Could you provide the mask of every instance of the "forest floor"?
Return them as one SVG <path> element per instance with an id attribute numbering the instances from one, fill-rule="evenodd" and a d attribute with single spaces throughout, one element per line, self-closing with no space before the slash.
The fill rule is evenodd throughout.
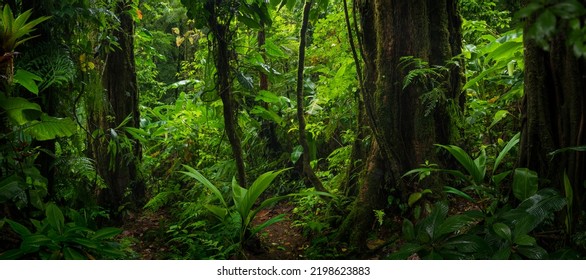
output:
<path id="1" fill-rule="evenodd" d="M 276 216 L 281 214 L 285 214 L 284 220 L 274 224 L 264 229 L 258 234 L 260 241 L 260 248 L 254 252 L 246 252 L 246 259 L 263 260 L 287 260 L 304 259 L 304 250 L 309 246 L 309 242 L 301 233 L 301 229 L 293 226 L 291 214 L 294 206 L 288 203 L 281 203 L 270 209 L 264 209 L 257 214 L 253 224 L 255 226 L 259 225 Z M 127 218 L 125 223 L 122 228 L 123 232 L 120 237 L 130 241 L 130 247 L 134 252 L 134 258 L 145 260 L 149 260 L 164 259 L 169 257 L 170 248 L 165 239 L 168 224 L 171 215 L 163 209 L 156 212 L 150 212 L 146 211 L 131 215 Z"/>

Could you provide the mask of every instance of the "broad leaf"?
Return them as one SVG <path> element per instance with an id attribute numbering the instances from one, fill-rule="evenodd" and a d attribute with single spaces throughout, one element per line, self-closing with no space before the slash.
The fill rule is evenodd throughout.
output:
<path id="1" fill-rule="evenodd" d="M 513 187 L 513 193 L 516 198 L 520 200 L 524 200 L 528 198 L 536 193 L 538 188 L 538 177 L 536 172 L 525 168 L 518 168 L 514 170 Z"/>
<path id="2" fill-rule="evenodd" d="M 22 125 L 32 121 L 37 120 L 41 116 L 42 112 L 40 105 L 37 104 L 20 97 L 10 97 L 8 98 L 0 97 L 0 107 L 5 110 L 12 122 L 18 125 Z"/>
<path id="3" fill-rule="evenodd" d="M 257 233 L 267 227 L 271 225 L 284 220 L 284 217 L 287 216 L 283 213 L 272 218 L 259 225 L 250 231 L 252 237 L 254 235 Z"/>
<path id="4" fill-rule="evenodd" d="M 465 168 L 472 177 L 475 183 L 478 184 L 482 183 L 484 176 L 482 170 L 479 170 L 474 160 L 463 150 L 459 146 L 448 145 L 450 146 L 436 144 L 436 145 L 445 149 Z"/>
<path id="5" fill-rule="evenodd" d="M 68 137 L 74 134 L 77 130 L 77 126 L 74 121 L 68 118 L 57 118 L 42 114 L 40 120 L 31 122 L 29 126 L 24 130 L 36 139 L 41 141 L 54 139 L 60 137 Z"/>
<path id="6" fill-rule="evenodd" d="M 19 223 L 11 220 L 10 219 L 6 219 L 6 222 L 9 224 L 13 231 L 20 235 L 22 237 L 24 237 L 32 234 L 31 233 L 26 227 Z"/>
<path id="7" fill-rule="evenodd" d="M 55 204 L 51 203 L 49 203 L 46 208 L 45 212 L 46 214 L 47 220 L 53 229 L 55 229 L 58 233 L 62 234 L 64 229 L 64 217 L 62 211 Z"/>
<path id="8" fill-rule="evenodd" d="M 27 89 L 27 90 L 36 95 L 38 95 L 39 91 L 39 90 L 38 86 L 36 82 L 38 81 L 42 81 L 42 78 L 32 73 L 25 70 L 19 69 L 18 69 L 14 75 L 14 82 L 21 85 Z"/>
<path id="9" fill-rule="evenodd" d="M 512 233 L 510 228 L 506 225 L 502 223 L 496 223 L 493 225 L 493 229 L 496 234 L 500 237 L 508 241 L 512 241 Z"/>

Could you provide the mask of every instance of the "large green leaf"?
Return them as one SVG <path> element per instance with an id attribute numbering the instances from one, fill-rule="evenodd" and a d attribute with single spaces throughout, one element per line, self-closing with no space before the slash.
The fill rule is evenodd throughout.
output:
<path id="1" fill-rule="evenodd" d="M 415 237 L 414 225 L 413 224 L 410 220 L 406 219 L 404 219 L 402 229 L 403 235 L 405 239 L 405 240 L 409 242 L 414 241 Z"/>
<path id="2" fill-rule="evenodd" d="M 518 168 L 514 170 L 513 187 L 513 193 L 516 198 L 522 201 L 528 198 L 536 193 L 538 188 L 538 177 L 536 172 L 525 168 Z"/>
<path id="3" fill-rule="evenodd" d="M 42 78 L 32 73 L 25 70 L 19 69 L 18 69 L 14 75 L 14 82 L 23 86 L 24 87 L 29 91 L 34 94 L 38 95 L 39 91 L 39 90 L 38 86 L 36 82 L 38 81 L 42 81 Z"/>
<path id="4" fill-rule="evenodd" d="M 435 145 L 445 149 L 465 168 L 472 177 L 475 183 L 478 184 L 482 183 L 484 176 L 483 172 L 477 166 L 475 162 L 464 150 L 457 146 L 451 145 L 448 146 L 444 145 L 437 144 Z"/>
<path id="5" fill-rule="evenodd" d="M 184 168 L 188 170 L 189 171 L 179 171 L 179 172 L 184 174 L 197 180 L 201 183 L 213 193 L 218 200 L 220 200 L 222 207 L 223 205 L 226 209 L 228 207 L 221 193 L 217 187 L 215 186 L 206 178 L 198 171 L 191 167 L 187 165 L 183 165 Z"/>
<path id="6" fill-rule="evenodd" d="M 506 224 L 500 223 L 496 223 L 493 225 L 493 229 L 496 234 L 500 237 L 508 241 L 512 241 L 512 234 L 511 230 Z"/>
<path id="7" fill-rule="evenodd" d="M 21 224 L 17 222 L 8 219 L 5 221 L 9 224 L 13 231 L 20 235 L 21 237 L 25 237 L 26 236 L 31 235 L 31 234 L 30 230 Z"/>
<path id="8" fill-rule="evenodd" d="M 24 195 L 26 196 L 24 190 L 26 186 L 18 175 L 14 174 L 13 175 L 2 179 L 0 182 L 0 203 L 6 202 L 18 196 Z"/>
<path id="9" fill-rule="evenodd" d="M 67 137 L 73 135 L 77 130 L 77 126 L 74 121 L 68 118 L 57 118 L 42 114 L 40 120 L 31 122 L 29 126 L 24 130 L 29 134 L 36 139 L 41 141 L 54 139 L 60 137 Z"/>
<path id="10" fill-rule="evenodd" d="M 256 201 L 260 196 L 270 185 L 273 180 L 281 173 L 289 169 L 284 169 L 277 171 L 270 171 L 259 176 L 252 184 L 243 198 L 241 203 L 241 207 L 239 207 L 239 211 L 244 217 L 248 217 L 245 223 L 247 225 L 250 221 L 249 213 L 253 206 Z"/>
<path id="11" fill-rule="evenodd" d="M 0 97 L 0 107 L 5 110 L 8 116 L 12 122 L 18 125 L 22 125 L 32 121 L 37 120 L 41 116 L 42 112 L 40 105 L 37 104 L 20 97 L 11 97 L 7 98 L 3 97 Z"/>
<path id="12" fill-rule="evenodd" d="M 59 207 L 52 203 L 49 203 L 46 208 L 45 211 L 45 215 L 46 213 L 47 220 L 53 229 L 55 229 L 58 233 L 62 234 L 64 230 L 64 217 L 62 212 L 59 208 Z"/>
<path id="13" fill-rule="evenodd" d="M 272 40 L 268 39 L 267 41 L 266 39 L 265 46 L 266 54 L 271 57 L 276 58 L 287 58 L 288 56 L 282 51 L 280 47 L 275 44 Z"/>
<path id="14" fill-rule="evenodd" d="M 475 220 L 469 216 L 463 215 L 455 215 L 447 218 L 440 224 L 437 233 L 440 237 L 457 231 L 461 229 Z"/>
<path id="15" fill-rule="evenodd" d="M 91 238 L 95 240 L 96 239 L 108 239 L 116 236 L 121 233 L 122 233 L 122 229 L 111 227 L 105 227 L 107 228 L 103 228 L 95 232 L 95 233 Z"/>

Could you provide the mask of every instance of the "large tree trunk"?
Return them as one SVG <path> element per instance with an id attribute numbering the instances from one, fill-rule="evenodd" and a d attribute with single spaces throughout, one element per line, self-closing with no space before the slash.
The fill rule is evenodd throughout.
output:
<path id="1" fill-rule="evenodd" d="M 390 187 L 399 189 L 403 198 L 415 190 L 406 185 L 401 178 L 404 173 L 427 160 L 438 162 L 438 158 L 433 151 L 435 143 L 446 143 L 450 140 L 452 127 L 447 107 L 456 105 L 460 94 L 460 80 L 459 69 L 455 66 L 450 66 L 442 81 L 436 81 L 437 86 L 443 87 L 443 95 L 429 115 L 425 113 L 427 104 L 422 104 L 420 97 L 431 89 L 418 84 L 413 84 L 403 90 L 403 80 L 410 69 L 402 69 L 399 65 L 401 57 L 411 56 L 427 61 L 431 65 L 444 65 L 447 60 L 461 52 L 460 21 L 455 0 L 364 0 L 358 2 L 361 17 L 363 50 L 365 63 L 364 90 L 363 98 L 367 115 L 376 140 L 366 164 L 366 173 L 354 208 L 341 229 L 340 237 L 360 250 L 366 248 L 366 234 L 370 229 L 374 220 L 373 210 L 380 209 L 385 206 Z"/>
<path id="2" fill-rule="evenodd" d="M 524 90 L 525 94 L 524 105 L 520 160 L 520 166 L 527 167 L 538 172 L 543 187 L 547 185 L 557 187 L 563 191 L 563 175 L 565 171 L 573 187 L 574 200 L 573 214 L 576 222 L 585 201 L 584 183 L 586 179 L 586 156 L 583 152 L 569 151 L 557 154 L 553 160 L 548 154 L 561 148 L 581 146 L 586 145 L 586 127 L 585 123 L 586 97 L 584 93 L 586 86 L 586 59 L 582 58 L 578 59 L 566 44 L 564 34 L 560 34 L 550 42 L 550 52 L 545 51 L 526 35 L 524 39 L 525 51 L 525 77 Z M 529 21 L 527 26 L 533 23 Z"/>
<path id="3" fill-rule="evenodd" d="M 109 113 L 113 118 L 102 119 L 101 124 L 103 129 L 110 141 L 115 141 L 116 134 L 124 133 L 121 129 L 113 133 L 112 129 L 118 126 L 130 115 L 132 119 L 125 125 L 131 127 L 138 127 L 139 122 L 137 79 L 135 69 L 133 36 L 134 32 L 134 22 L 127 10 L 128 6 L 126 1 L 119 1 L 116 6 L 116 13 L 120 20 L 120 28 L 113 32 L 120 47 L 107 54 L 105 74 L 103 81 L 107 96 L 107 100 L 110 107 Z M 115 222 L 120 219 L 119 208 L 125 204 L 125 194 L 129 188 L 133 196 L 131 201 L 139 206 L 144 202 L 144 183 L 139 179 L 137 166 L 141 157 L 141 144 L 135 141 L 131 146 L 117 152 L 116 158 L 111 159 L 111 154 L 103 155 L 104 147 L 97 149 L 96 159 L 100 161 L 100 172 L 109 187 L 100 192 L 98 199 L 100 205 L 111 211 L 111 216 Z M 110 160 L 116 161 L 113 167 L 109 165 Z M 101 141 L 101 145 L 107 145 L 108 141 Z"/>

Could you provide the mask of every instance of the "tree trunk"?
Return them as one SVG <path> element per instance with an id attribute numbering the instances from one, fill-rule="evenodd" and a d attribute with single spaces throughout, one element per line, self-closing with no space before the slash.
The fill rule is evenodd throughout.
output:
<path id="1" fill-rule="evenodd" d="M 520 161 L 519 165 L 537 171 L 542 181 L 540 186 L 553 186 L 564 191 L 563 176 L 565 171 L 573 187 L 573 205 L 574 221 L 578 221 L 579 215 L 585 202 L 584 184 L 586 180 L 586 154 L 582 152 L 570 151 L 559 153 L 553 158 L 547 154 L 562 148 L 586 145 L 586 127 L 585 123 L 586 97 L 584 93 L 586 86 L 586 59 L 576 57 L 570 47 L 566 46 L 564 34 L 560 34 L 550 42 L 550 52 L 545 51 L 528 36 L 524 38 L 525 52 L 524 109 L 523 116 Z M 528 21 L 526 26 L 530 26 L 533 21 Z"/>
<path id="2" fill-rule="evenodd" d="M 213 35 L 213 40 L 215 59 L 217 78 L 217 89 L 223 104 L 223 110 L 225 130 L 232 150 L 236 165 L 238 182 L 242 187 L 246 187 L 246 176 L 243 152 L 238 133 L 237 110 L 235 101 L 233 99 L 230 70 L 230 62 L 233 57 L 230 50 L 231 36 L 229 28 L 231 22 L 219 22 L 218 18 L 223 15 L 218 14 L 217 8 L 222 5 L 221 0 L 217 1 L 206 1 L 206 8 L 209 13 L 208 21 L 208 25 Z M 222 20 L 231 19 L 232 15 L 224 15 Z"/>
<path id="3" fill-rule="evenodd" d="M 303 171 L 311 185 L 318 191 L 327 191 L 313 170 L 310 164 L 310 154 L 309 145 L 307 139 L 306 124 L 305 119 L 303 85 L 304 87 L 304 66 L 306 42 L 306 37 L 309 19 L 309 15 L 313 1 L 311 0 L 306 1 L 304 6 L 302 24 L 300 32 L 299 54 L 298 63 L 296 92 L 297 106 L 297 115 L 299 126 L 299 142 L 303 149 L 302 159 Z"/>
<path id="4" fill-rule="evenodd" d="M 127 10 L 127 2 L 119 1 L 116 6 L 116 13 L 120 20 L 120 28 L 115 30 L 114 34 L 120 47 L 107 54 L 105 74 L 103 81 L 106 90 L 107 98 L 110 107 L 109 114 L 114 117 L 101 121 L 102 128 L 111 141 L 116 141 L 116 137 L 130 137 L 119 133 L 125 134 L 123 130 L 114 131 L 113 128 L 117 127 L 130 115 L 132 119 L 124 126 L 139 127 L 138 94 L 137 81 L 135 69 L 133 36 L 134 32 L 134 22 Z M 109 187 L 102 190 L 98 198 L 99 204 L 110 211 L 114 221 L 118 222 L 121 217 L 119 211 L 121 206 L 124 206 L 126 200 L 125 194 L 130 188 L 135 206 L 141 206 L 145 198 L 145 190 L 144 183 L 139 178 L 137 165 L 141 158 L 141 147 L 139 142 L 133 142 L 131 147 L 120 147 L 116 155 L 108 154 L 106 156 L 97 154 L 97 160 L 101 160 L 101 174 Z M 112 160 L 116 161 L 113 167 L 108 165 Z M 107 145 L 109 141 L 101 141 L 102 145 Z M 98 152 L 108 150 L 101 147 Z M 117 158 L 109 158 L 113 156 Z"/>
<path id="5" fill-rule="evenodd" d="M 405 198 L 416 189 L 407 185 L 401 178 L 404 173 L 427 160 L 438 163 L 439 159 L 435 153 L 433 144 L 438 143 L 447 144 L 452 136 L 450 115 L 447 110 L 451 106 L 457 106 L 460 93 L 460 81 L 459 68 L 451 65 L 444 75 L 444 80 L 436 81 L 436 86 L 442 86 L 442 96 L 437 97 L 438 104 L 427 115 L 425 111 L 430 104 L 422 104 L 421 96 L 432 89 L 414 83 L 403 90 L 404 78 L 410 69 L 402 69 L 399 65 L 401 57 L 411 56 L 427 61 L 431 65 L 442 65 L 461 51 L 460 18 L 457 9 L 457 0 L 372 0 L 358 2 L 361 17 L 363 54 L 365 62 L 364 89 L 363 97 L 366 111 L 377 145 L 373 144 L 367 164 L 364 182 L 361 188 L 354 208 L 341 229 L 340 237 L 359 250 L 366 249 L 366 234 L 371 228 L 374 217 L 373 210 L 385 206 L 390 187 L 401 191 L 400 197 Z M 351 234 L 360 238 L 349 238 Z"/>

